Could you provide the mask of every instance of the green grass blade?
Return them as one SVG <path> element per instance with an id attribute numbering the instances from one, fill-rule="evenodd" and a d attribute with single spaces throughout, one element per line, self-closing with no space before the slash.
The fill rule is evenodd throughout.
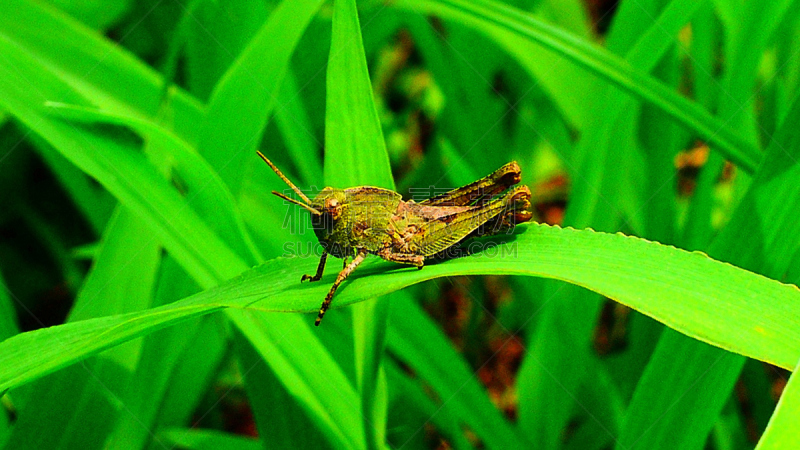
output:
<path id="1" fill-rule="evenodd" d="M 20 419 L 9 443 L 15 448 L 97 448 L 113 425 L 117 410 L 111 399 L 119 394 L 133 371 L 140 353 L 140 342 L 131 342 L 114 348 L 87 362 L 41 380 L 34 384 L 33 395 L 20 410 Z M 80 291 L 68 319 L 70 323 L 93 318 L 143 310 L 152 306 L 151 299 L 161 253 L 159 243 L 151 237 L 141 220 L 124 208 L 117 208 L 109 222 L 92 269 Z"/>
<path id="2" fill-rule="evenodd" d="M 5 65 L 0 83 L 0 103 L 17 118 L 49 142 L 73 163 L 99 181 L 124 204 L 139 215 L 153 231 L 154 237 L 163 244 L 198 284 L 204 287 L 212 286 L 245 270 L 249 266 L 210 230 L 204 222 L 140 151 L 138 139 L 116 129 L 78 126 L 47 114 L 42 105 L 47 99 L 88 107 L 88 102 L 77 92 L 12 42 L 0 39 L 0 52 L 9 64 Z M 280 323 L 289 326 L 302 343 L 280 340 L 272 344 L 288 352 L 322 351 L 323 346 L 317 337 L 310 332 L 307 323 L 300 317 L 280 317 Z M 357 416 L 358 405 L 345 405 L 336 394 L 337 387 L 323 384 L 306 397 L 300 398 L 300 402 L 315 402 L 324 397 L 334 399 L 331 410 L 341 410 L 345 414 Z M 294 370 L 322 370 L 332 373 L 342 372 L 338 365 L 332 364 L 323 368 L 298 367 Z M 358 428 L 345 430 L 322 430 L 333 436 L 358 432 Z M 192 115 L 191 111 L 180 110 L 182 115 L 176 118 L 176 124 Z M 282 381 L 287 384 L 293 383 L 290 372 L 285 372 Z M 58 368 L 58 364 L 43 368 L 46 373 Z M 348 435 L 348 442 L 358 443 L 358 438 Z M 184 315 L 168 315 L 167 322 Z M 271 358 L 270 353 L 263 353 L 264 358 Z M 71 338 L 63 343 L 70 347 Z M 261 338 L 253 334 L 252 339 Z"/>
<path id="3" fill-rule="evenodd" d="M 770 420 L 766 430 L 759 441 L 756 450 L 774 450 L 791 448 L 797 445 L 800 440 L 800 428 L 796 427 L 800 416 L 800 386 L 798 386 L 798 374 L 800 374 L 800 365 L 794 369 L 793 373 L 783 391 L 777 407 Z"/>
<path id="4" fill-rule="evenodd" d="M 641 380 L 627 413 L 626 422 L 620 435 L 617 448 L 670 448 L 676 445 L 682 448 L 701 448 L 730 393 L 744 363 L 744 359 L 694 341 L 668 330 L 663 336 Z M 800 153 L 800 141 L 795 132 L 796 123 L 800 118 L 800 99 L 798 99 L 766 152 L 765 158 L 748 193 L 738 207 L 725 229 L 721 232 L 708 252 L 712 255 L 774 277 L 781 277 L 789 268 L 800 245 L 794 238 L 800 231 L 794 213 L 800 206 L 800 189 L 796 182 L 800 168 L 797 158 Z M 753 220 L 753 216 L 773 219 L 763 223 Z M 682 401 L 675 402 L 675 393 L 681 394 Z M 676 432 L 681 436 L 682 442 L 675 443 Z M 675 372 L 673 367 L 682 367 L 681 371 Z"/>
<path id="5" fill-rule="evenodd" d="M 104 448 L 109 450 L 138 449 L 143 448 L 153 438 L 151 430 L 157 428 L 156 420 L 161 404 L 169 386 L 169 382 L 175 366 L 181 357 L 185 357 L 187 348 L 202 328 L 202 318 L 188 321 L 180 327 L 173 327 L 157 331 L 146 338 L 137 367 L 122 397 L 125 407 L 119 412 L 119 419 L 107 434 Z M 154 445 L 163 444 L 155 440 Z"/>
<path id="6" fill-rule="evenodd" d="M 441 410 L 449 410 L 460 422 L 465 424 L 490 448 L 518 448 L 522 446 L 522 438 L 491 402 L 484 388 L 479 382 L 463 357 L 456 352 L 448 339 L 414 302 L 410 295 L 401 292 L 392 296 L 392 312 L 393 320 L 390 320 L 387 341 L 387 350 L 413 370 L 415 374 L 429 385 L 441 400 Z"/>
<path id="7" fill-rule="evenodd" d="M 8 83 L 0 83 L 0 90 L 3 94 L 0 103 L 52 144 L 70 161 L 95 178 L 131 209 L 142 215 L 156 232 L 159 239 L 168 247 L 175 249 L 183 248 L 174 254 L 203 285 L 213 285 L 216 279 L 224 279 L 235 275 L 246 267 L 239 259 L 201 220 L 145 159 L 138 149 L 116 136 L 108 137 L 84 132 L 63 121 L 47 117 L 43 110 L 41 97 L 24 88 L 27 83 L 15 75 L 9 74 L 5 79 Z M 52 79 L 48 79 L 27 61 L 18 59 L 15 67 L 17 71 L 28 70 L 29 75 L 42 80 L 42 85 L 48 85 Z M 207 261 L 205 255 L 214 255 L 228 264 L 215 266 Z M 15 58 L 19 54 L 5 53 L 8 59 Z M 162 217 L 171 217 L 171 221 L 165 221 Z M 75 103 L 82 104 L 78 99 L 72 98 Z"/>
<path id="8" fill-rule="evenodd" d="M 173 446 L 184 449 L 193 450 L 263 450 L 263 446 L 260 440 L 214 430 L 193 429 L 181 428 L 170 428 L 160 432 L 161 434 L 161 441 Z"/>
<path id="9" fill-rule="evenodd" d="M 203 321 L 203 327 L 189 345 L 172 374 L 166 395 L 159 406 L 157 421 L 159 427 L 173 427 L 191 423 L 195 413 L 201 404 L 207 391 L 215 381 L 229 351 L 229 327 L 227 321 L 223 316 L 216 319 Z M 177 265 L 173 260 L 171 264 Z"/>
<path id="10" fill-rule="evenodd" d="M 366 448 L 362 417 L 359 413 L 361 402 L 356 391 L 329 351 L 318 342 L 318 336 L 310 326 L 298 324 L 296 320 L 287 320 L 284 315 L 265 314 L 244 310 L 230 310 L 228 315 L 281 381 L 292 397 L 300 399 L 300 404 L 334 448 Z M 281 348 L 272 343 L 284 341 L 289 335 L 294 342 Z M 291 278 L 298 280 L 300 276 Z M 262 284 L 260 290 L 265 290 Z"/>
<path id="11" fill-rule="evenodd" d="M 281 83 L 297 43 L 322 2 L 321 0 L 284 0 L 272 13 L 266 22 L 221 79 L 212 93 L 203 127 L 199 147 L 199 151 L 209 162 L 236 196 L 240 192 L 243 168 L 253 159 L 253 154 L 259 143 L 266 123 L 273 112 Z"/>
<path id="12" fill-rule="evenodd" d="M 390 426 L 388 430 L 387 443 L 393 448 L 423 448 L 425 435 L 421 432 L 427 422 L 432 422 L 440 433 L 444 434 L 454 449 L 469 449 L 474 448 L 468 442 L 459 423 L 452 414 L 436 405 L 426 393 L 423 386 L 407 374 L 395 363 L 388 359 L 385 366 L 390 389 Z M 396 417 L 398 423 L 403 425 L 392 428 L 392 416 Z"/>
<path id="13" fill-rule="evenodd" d="M 8 289 L 3 279 L 2 274 L 0 274 L 0 340 L 7 338 L 16 334 L 19 332 L 19 327 L 17 323 L 17 316 L 12 298 L 13 298 L 13 294 Z"/>
<path id="14" fill-rule="evenodd" d="M 48 67 L 65 85 L 89 100 L 93 106 L 106 110 L 134 115 L 151 116 L 155 114 L 162 100 L 162 80 L 157 72 L 136 57 L 94 30 L 88 28 L 48 4 L 26 0 L 10 0 L 0 3 L 0 34 L 8 45 L 18 46 L 29 57 Z M 171 94 L 176 109 L 185 114 L 175 126 L 182 138 L 192 141 L 196 138 L 196 129 L 201 117 L 201 104 L 179 89 Z M 52 95 L 37 103 L 49 100 L 72 103 L 67 97 Z M 34 90 L 45 93 L 50 84 L 38 84 Z"/>
<path id="15" fill-rule="evenodd" d="M 184 47 L 186 84 L 190 92 L 199 99 L 206 101 L 216 85 L 267 19 L 270 9 L 275 6 L 259 0 L 239 0 L 223 2 L 195 0 L 183 4 L 181 18 L 174 32 L 175 36 L 170 43 L 170 50 L 176 49 L 174 58 L 177 60 L 182 45 Z"/>
<path id="16" fill-rule="evenodd" d="M 367 185 L 393 189 L 394 185 L 380 123 L 374 102 L 355 0 L 340 0 L 334 3 L 332 33 L 326 83 L 325 150 L 324 179 L 327 185 L 343 188 Z M 380 388 L 379 377 L 382 370 L 382 360 L 388 308 L 387 299 L 361 303 L 353 308 L 353 318 L 356 378 L 361 401 L 368 448 L 382 448 L 385 441 L 386 415 L 379 405 L 386 402 L 386 390 Z"/>
<path id="17" fill-rule="evenodd" d="M 0 342 L 5 339 L 18 333 L 17 316 L 12 301 L 11 296 L 0 273 Z M 0 447 L 5 448 L 5 445 L 12 432 L 11 424 L 2 402 L 5 397 L 0 392 Z"/>
<path id="18" fill-rule="evenodd" d="M 234 335 L 234 342 L 239 369 L 243 377 L 249 405 L 259 430 L 268 430 L 268 438 L 263 442 L 262 449 L 309 448 L 332 448 L 336 445 L 342 445 L 344 441 L 335 439 L 328 445 L 326 438 L 302 408 L 300 403 L 293 400 L 291 395 L 252 344 L 237 331 Z M 280 409 L 275 407 L 281 405 Z"/>
<path id="19" fill-rule="evenodd" d="M 191 146 L 171 131 L 150 120 L 83 107 L 52 102 L 48 102 L 47 106 L 55 116 L 60 117 L 84 124 L 92 124 L 115 125 L 129 128 L 149 141 L 151 158 L 161 161 L 170 161 L 164 165 L 170 173 L 170 177 L 175 184 L 181 184 L 181 195 L 187 198 L 188 202 L 205 220 L 217 235 L 222 237 L 233 250 L 250 264 L 263 259 L 251 239 L 244 225 L 244 221 L 231 193 L 220 177 L 210 166 Z"/>
<path id="20" fill-rule="evenodd" d="M 376 111 L 354 1 L 341 1 L 334 9 L 334 25 L 330 54 L 328 63 L 325 129 L 325 154 L 324 177 L 327 184 L 343 188 L 364 185 L 394 189 L 394 184 L 379 119 Z"/>
<path id="21" fill-rule="evenodd" d="M 37 146 L 41 158 L 45 160 L 49 167 L 72 198 L 74 202 L 92 226 L 93 230 L 99 235 L 102 233 L 116 204 L 115 199 L 106 191 L 100 187 L 92 184 L 90 177 L 83 173 L 48 145 L 43 143 Z"/>
<path id="22" fill-rule="evenodd" d="M 621 58 L 514 8 L 492 1 L 439 0 L 435 2 L 423 2 L 419 0 L 404 0 L 393 3 L 393 6 L 432 13 L 468 23 L 477 23 L 476 27 L 496 27 L 514 32 L 560 54 L 632 95 L 657 107 L 719 149 L 723 154 L 749 172 L 754 171 L 760 158 L 759 151 L 723 122 L 715 118 L 699 105 L 685 98 L 651 77 L 633 68 Z"/>
<path id="23" fill-rule="evenodd" d="M 560 300 L 545 303 L 544 310 L 531 338 L 530 351 L 520 370 L 520 424 L 534 442 L 544 443 L 545 448 L 556 448 L 574 408 L 574 396 L 587 374 L 573 369 L 575 365 L 587 366 L 595 358 L 587 344 L 596 326 L 601 298 L 580 288 L 547 283 L 543 298 Z M 587 100 L 591 127 L 585 130 L 577 146 L 571 174 L 574 186 L 564 220 L 566 224 L 580 228 L 591 227 L 604 231 L 616 230 L 623 223 L 630 227 L 641 226 L 637 221 L 640 197 L 635 189 L 647 179 L 638 144 L 640 109 L 637 101 L 609 84 L 598 88 L 596 95 Z M 623 6 L 616 17 L 620 22 L 642 24 L 635 27 L 615 27 L 609 38 L 616 42 L 614 51 L 624 54 L 631 66 L 646 73 L 651 72 L 674 44 L 661 33 L 673 37 L 689 21 L 698 2 L 676 0 L 664 5 L 662 11 L 653 3 L 648 8 Z M 551 339 L 554 333 L 562 334 L 560 339 Z"/>
<path id="24" fill-rule="evenodd" d="M 298 169 L 301 179 L 312 184 L 320 184 L 323 179 L 323 167 L 320 152 L 322 143 L 315 137 L 307 111 L 300 96 L 300 89 L 295 75 L 290 72 L 285 77 L 278 94 L 278 101 L 280 105 L 275 110 L 276 123 L 287 146 L 287 150 Z"/>
<path id="25" fill-rule="evenodd" d="M 702 449 L 712 424 L 717 420 L 720 410 L 730 394 L 729 387 L 737 380 L 745 358 L 690 339 L 672 330 L 665 330 L 629 405 L 625 420 L 616 442 L 616 449 L 667 449 L 671 448 Z"/>

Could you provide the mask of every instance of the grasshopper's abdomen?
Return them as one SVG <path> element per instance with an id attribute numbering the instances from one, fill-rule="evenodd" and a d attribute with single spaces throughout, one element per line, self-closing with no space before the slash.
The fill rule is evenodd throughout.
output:
<path id="1" fill-rule="evenodd" d="M 526 186 L 520 186 L 495 199 L 483 204 L 465 207 L 435 207 L 420 205 L 420 211 L 424 214 L 432 214 L 431 210 L 436 211 L 436 217 L 425 221 L 407 245 L 409 251 L 426 257 L 435 255 L 464 240 L 470 238 L 510 231 L 517 224 L 529 221 L 533 215 L 530 211 L 530 189 Z"/>

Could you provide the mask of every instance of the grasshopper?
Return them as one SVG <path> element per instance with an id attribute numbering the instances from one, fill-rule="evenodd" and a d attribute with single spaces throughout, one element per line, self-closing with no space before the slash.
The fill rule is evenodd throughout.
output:
<path id="1" fill-rule="evenodd" d="M 321 280 L 328 254 L 343 259 L 343 266 L 321 306 L 315 325 L 319 325 L 338 287 L 364 260 L 368 254 L 374 254 L 388 261 L 411 265 L 422 268 L 426 259 L 436 256 L 467 239 L 512 230 L 514 225 L 531 220 L 530 202 L 531 194 L 528 186 L 519 186 L 497 196 L 519 182 L 521 169 L 516 162 L 510 162 L 487 176 L 472 183 L 418 203 L 412 200 L 404 201 L 398 192 L 376 187 L 364 186 L 341 189 L 324 187 L 312 201 L 299 189 L 261 152 L 256 152 L 270 167 L 303 201 L 296 200 L 276 191 L 271 193 L 291 203 L 301 206 L 311 213 L 312 225 L 323 250 L 315 275 L 302 275 L 301 282 Z"/>

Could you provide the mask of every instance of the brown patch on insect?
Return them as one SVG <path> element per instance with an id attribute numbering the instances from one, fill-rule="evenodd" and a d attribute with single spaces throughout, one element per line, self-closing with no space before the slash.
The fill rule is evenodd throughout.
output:
<path id="1" fill-rule="evenodd" d="M 419 235 L 424 232 L 418 228 L 416 224 L 409 224 L 404 231 L 404 233 L 403 238 L 407 240 L 408 240 L 415 236 Z"/>
<path id="2" fill-rule="evenodd" d="M 367 230 L 370 228 L 369 224 L 365 221 L 360 221 L 355 223 L 353 229 L 354 235 L 361 237 L 367 234 Z"/>
<path id="3" fill-rule="evenodd" d="M 448 224 L 453 222 L 456 218 L 457 216 L 453 214 L 454 215 L 449 215 L 441 217 L 439 220 L 444 223 Z"/>
<path id="4" fill-rule="evenodd" d="M 414 224 L 410 224 L 403 231 L 402 235 L 400 235 L 398 240 L 395 246 L 398 252 L 405 253 L 410 253 L 411 251 L 410 244 L 415 238 L 418 239 L 424 236 L 425 234 L 424 230 L 419 228 Z"/>

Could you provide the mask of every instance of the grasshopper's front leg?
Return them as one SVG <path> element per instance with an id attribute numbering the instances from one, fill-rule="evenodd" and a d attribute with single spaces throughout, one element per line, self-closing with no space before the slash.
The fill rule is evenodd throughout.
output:
<path id="1" fill-rule="evenodd" d="M 317 268 L 316 274 L 313 276 L 306 274 L 303 275 L 301 279 L 301 283 L 307 280 L 312 282 L 320 280 L 322 276 L 326 262 L 327 257 L 328 253 L 323 250 L 320 261 Z"/>
<path id="2" fill-rule="evenodd" d="M 338 287 L 357 266 L 364 260 L 367 255 L 366 249 L 359 249 L 356 255 L 351 263 L 345 267 L 343 269 L 339 274 L 322 304 L 317 318 L 314 325 L 318 327 L 324 315 L 331 303 L 333 297 Z"/>

